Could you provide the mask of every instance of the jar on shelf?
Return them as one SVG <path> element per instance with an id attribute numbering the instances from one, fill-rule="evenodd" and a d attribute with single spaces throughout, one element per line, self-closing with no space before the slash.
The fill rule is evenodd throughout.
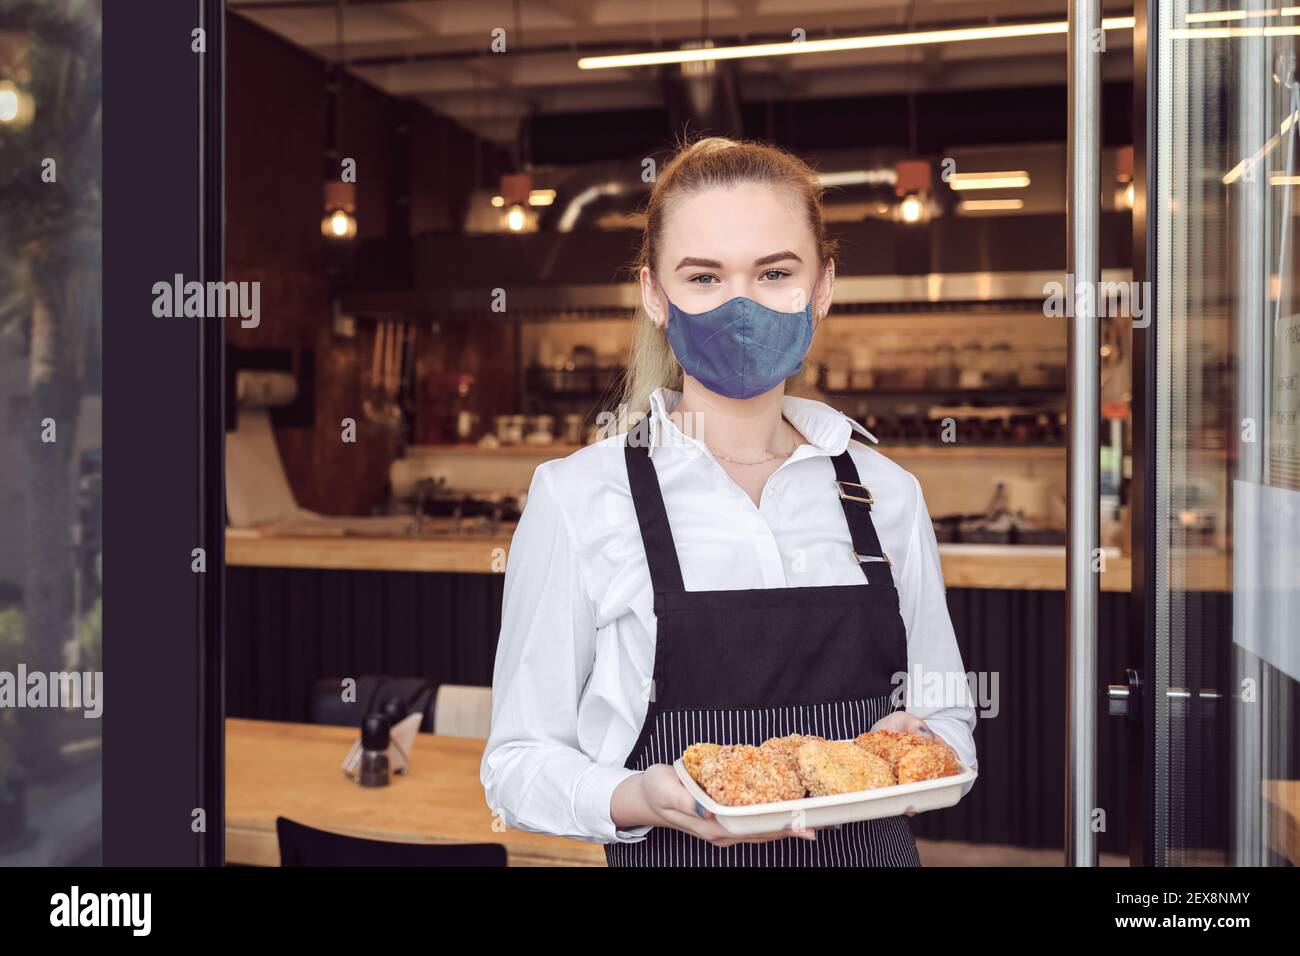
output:
<path id="1" fill-rule="evenodd" d="M 874 376 L 872 366 L 872 356 L 870 347 L 865 345 L 858 345 L 853 348 L 850 375 L 850 388 L 857 390 L 865 390 L 874 386 Z"/>
<path id="2" fill-rule="evenodd" d="M 824 358 L 825 374 L 825 388 L 830 391 L 847 391 L 850 387 L 850 361 L 848 353 L 842 348 L 837 347 L 828 350 Z"/>
<path id="3" fill-rule="evenodd" d="M 984 374 L 985 360 L 984 347 L 982 341 L 971 339 L 962 348 L 958 386 L 963 389 L 976 390 L 984 387 Z"/>
<path id="4" fill-rule="evenodd" d="M 873 379 L 876 387 L 885 388 L 899 388 L 904 375 L 901 365 L 901 357 L 898 349 L 891 346 L 885 346 L 878 351 L 873 371 Z"/>
<path id="5" fill-rule="evenodd" d="M 1020 351 L 1019 382 L 1021 386 L 1032 388 L 1044 388 L 1049 386 L 1048 368 L 1046 358 L 1046 350 L 1040 346 L 1033 346 Z"/>
<path id="6" fill-rule="evenodd" d="M 576 445 L 582 443 L 583 435 L 583 423 L 584 419 L 581 414 L 571 413 L 563 415 L 563 440 L 568 444 Z"/>
<path id="7" fill-rule="evenodd" d="M 1013 388 L 1019 385 L 1018 368 L 1013 358 L 1012 351 L 1009 343 L 1005 341 L 995 341 L 986 353 L 984 381 L 986 387 Z"/>
<path id="8" fill-rule="evenodd" d="M 932 387 L 947 389 L 957 387 L 959 383 L 959 372 L 956 361 L 956 353 L 951 343 L 941 342 L 930 352 L 930 365 L 927 371 L 927 384 Z"/>

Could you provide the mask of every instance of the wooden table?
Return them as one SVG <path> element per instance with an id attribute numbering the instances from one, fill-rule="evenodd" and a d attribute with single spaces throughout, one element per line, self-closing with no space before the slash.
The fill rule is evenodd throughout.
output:
<path id="1" fill-rule="evenodd" d="M 1264 780 L 1264 796 L 1272 806 L 1269 834 L 1270 844 L 1276 851 L 1284 855 L 1294 864 L 1300 865 L 1300 780 Z"/>
<path id="2" fill-rule="evenodd" d="M 508 829 L 496 830 L 478 776 L 484 740 L 418 733 L 411 775 L 396 775 L 388 787 L 368 789 L 351 782 L 339 767 L 358 731 L 347 727 L 261 721 L 231 718 L 226 720 L 226 853 L 229 864 L 279 866 L 279 855 L 275 821 L 278 815 L 321 829 L 374 839 L 413 843 L 500 843 L 506 845 L 510 866 L 605 866 L 601 844 Z"/>

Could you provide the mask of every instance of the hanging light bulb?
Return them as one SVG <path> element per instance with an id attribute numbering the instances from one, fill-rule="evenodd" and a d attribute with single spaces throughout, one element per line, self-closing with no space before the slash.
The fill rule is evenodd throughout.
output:
<path id="1" fill-rule="evenodd" d="M 899 204 L 899 215 L 903 222 L 910 224 L 920 222 L 924 212 L 924 206 L 919 196 L 914 192 L 904 197 Z"/>
<path id="2" fill-rule="evenodd" d="M 344 154 L 340 145 L 343 126 L 343 92 L 346 68 L 345 57 L 343 12 L 344 0 L 337 0 L 335 8 L 335 34 L 336 56 L 328 77 L 327 92 L 329 105 L 324 158 L 325 173 L 324 206 L 325 210 L 321 225 L 322 236 L 337 242 L 353 239 L 357 234 L 355 168 L 353 164 L 351 178 L 346 181 L 342 178 L 344 170 L 342 161 Z"/>
<path id="3" fill-rule="evenodd" d="M 355 213 L 355 189 L 353 183 L 327 182 L 325 192 L 325 213 L 321 223 L 322 235 L 331 240 L 346 240 L 356 237 L 358 225 Z"/>
<path id="4" fill-rule="evenodd" d="M 357 231 L 357 221 L 353 215 L 344 209 L 336 209 L 327 213 L 322 222 L 322 234 L 328 238 L 340 240 L 355 238 Z"/>
<path id="5" fill-rule="evenodd" d="M 505 223 L 508 229 L 514 232 L 519 232 L 523 230 L 527 222 L 527 217 L 524 208 L 521 204 L 513 204 L 505 215 Z"/>
<path id="6" fill-rule="evenodd" d="M 22 128 L 30 123 L 34 115 L 34 101 L 27 92 L 10 80 L 2 80 L 0 84 L 0 126 L 8 128 Z"/>
<path id="7" fill-rule="evenodd" d="M 894 167 L 894 190 L 899 199 L 897 210 L 898 220 L 906 224 L 916 224 L 928 218 L 927 200 L 931 192 L 932 184 L 932 172 L 929 161 L 924 159 L 911 159 L 898 161 Z"/>

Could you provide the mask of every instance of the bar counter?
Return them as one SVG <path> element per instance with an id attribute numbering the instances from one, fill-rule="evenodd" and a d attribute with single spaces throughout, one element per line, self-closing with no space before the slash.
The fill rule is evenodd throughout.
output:
<path id="1" fill-rule="evenodd" d="M 514 528 L 504 524 L 499 534 L 450 533 L 417 537 L 328 537 L 252 536 L 230 531 L 225 542 L 228 566 L 399 572 L 454 573 L 501 573 Z M 1061 590 L 1065 581 L 1065 546 L 941 544 L 939 549 L 946 587 L 1024 590 Z M 1196 563 L 1199 578 L 1186 584 L 1192 590 L 1229 591 L 1231 568 L 1226 556 L 1214 552 Z M 1100 585 L 1103 592 L 1127 592 L 1130 586 L 1130 556 L 1108 551 Z"/>

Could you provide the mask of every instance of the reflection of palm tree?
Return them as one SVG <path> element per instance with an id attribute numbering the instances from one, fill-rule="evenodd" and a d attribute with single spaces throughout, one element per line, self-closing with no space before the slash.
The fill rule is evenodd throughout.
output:
<path id="1" fill-rule="evenodd" d="M 0 126 L 0 261 L 10 273 L 0 276 L 0 331 L 17 332 L 29 342 L 30 405 L 19 425 L 28 454 L 26 481 L 26 569 L 24 593 L 27 662 L 30 669 L 62 670 L 62 646 L 73 637 L 73 529 L 76 518 L 71 473 L 83 368 L 78 343 L 98 332 L 82 323 L 99 323 L 98 280 L 101 204 L 101 8 L 98 0 L 0 0 L 0 31 L 28 40 L 24 86 L 36 104 L 31 123 L 21 128 Z M 29 716 L 21 736 L 24 762 L 33 767 L 52 764 L 56 745 L 51 738 L 49 713 L 19 711 Z M 41 422 L 54 419 L 56 442 L 43 442 Z M 54 182 L 41 177 L 53 159 Z"/>

